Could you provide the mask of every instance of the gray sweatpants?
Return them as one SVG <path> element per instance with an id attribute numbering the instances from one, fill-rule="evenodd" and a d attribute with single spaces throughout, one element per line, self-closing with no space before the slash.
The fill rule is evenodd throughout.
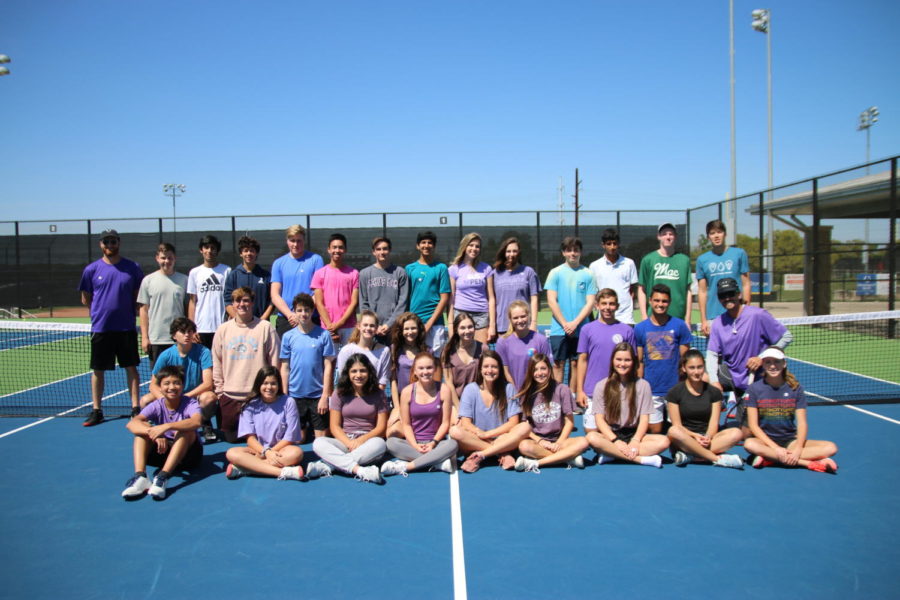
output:
<path id="1" fill-rule="evenodd" d="M 423 454 L 409 444 L 406 439 L 396 438 L 387 439 L 387 449 L 390 454 L 399 459 L 413 463 L 415 469 L 425 469 L 434 465 L 438 465 L 448 458 L 455 456 L 458 449 L 458 445 L 456 441 L 451 439 L 445 439 L 439 442 L 437 446 L 431 451 Z"/>
<path id="2" fill-rule="evenodd" d="M 332 466 L 350 475 L 354 466 L 361 465 L 368 465 L 374 463 L 383 456 L 386 450 L 385 439 L 378 437 L 371 438 L 351 452 L 342 442 L 330 437 L 317 437 L 313 442 L 313 449 L 320 459 Z"/>

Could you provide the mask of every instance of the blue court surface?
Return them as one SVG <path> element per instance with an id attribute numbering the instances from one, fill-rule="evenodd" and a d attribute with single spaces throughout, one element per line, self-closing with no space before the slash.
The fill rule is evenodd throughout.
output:
<path id="1" fill-rule="evenodd" d="M 172 477 L 168 499 L 125 502 L 119 495 L 132 472 L 131 437 L 122 418 L 85 430 L 78 419 L 55 418 L 18 431 L 38 419 L 0 419 L 0 504 L 6 552 L 2 598 L 384 598 L 391 597 L 442 598 L 896 598 L 900 589 L 900 468 L 900 407 L 893 404 L 870 407 L 811 407 L 810 437 L 833 440 L 840 446 L 838 475 L 774 468 L 741 471 L 698 465 L 678 468 L 667 462 L 662 469 L 620 464 L 590 466 L 583 471 L 547 467 L 540 474 L 508 472 L 489 466 L 474 474 L 415 473 L 377 486 L 338 476 L 307 482 L 246 478 L 230 482 L 223 474 L 225 442 L 208 445 L 202 469 L 191 478 Z"/>

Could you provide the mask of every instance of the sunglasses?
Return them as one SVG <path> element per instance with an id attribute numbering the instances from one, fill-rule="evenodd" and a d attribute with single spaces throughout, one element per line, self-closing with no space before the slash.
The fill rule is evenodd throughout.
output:
<path id="1" fill-rule="evenodd" d="M 117 238 L 105 238 L 102 240 L 102 244 L 106 246 L 118 245 L 119 243 L 119 239 Z"/>

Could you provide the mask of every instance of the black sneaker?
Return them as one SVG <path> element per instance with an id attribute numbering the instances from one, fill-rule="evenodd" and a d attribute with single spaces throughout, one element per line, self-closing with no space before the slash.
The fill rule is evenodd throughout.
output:
<path id="1" fill-rule="evenodd" d="M 93 409 L 87 418 L 83 423 L 83 427 L 90 427 L 98 424 L 104 421 L 103 411 L 99 409 Z"/>
<path id="2" fill-rule="evenodd" d="M 206 443 L 210 443 L 215 442 L 219 439 L 215 431 L 209 423 L 203 426 L 201 435 L 203 439 Z"/>
<path id="3" fill-rule="evenodd" d="M 140 407 L 132 407 L 131 412 L 131 416 L 132 418 L 140 414 L 141 410 Z"/>

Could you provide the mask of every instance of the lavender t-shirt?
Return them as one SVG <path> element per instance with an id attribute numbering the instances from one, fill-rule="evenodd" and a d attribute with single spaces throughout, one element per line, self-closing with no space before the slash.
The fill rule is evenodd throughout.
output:
<path id="1" fill-rule="evenodd" d="M 241 438 L 253 434 L 264 447 L 271 447 L 284 440 L 296 443 L 300 443 L 299 417 L 295 402 L 286 395 L 282 395 L 270 403 L 266 403 L 260 398 L 256 398 L 250 401 L 241 413 L 237 437 Z"/>
<path id="2" fill-rule="evenodd" d="M 760 352 L 780 339 L 788 329 L 764 309 L 753 306 L 744 306 L 737 319 L 733 319 L 727 311 L 713 321 L 709 340 L 708 349 L 722 357 L 732 376 L 735 388 L 746 389 L 749 374 L 746 365 L 749 358 L 757 356 Z"/>
<path id="3" fill-rule="evenodd" d="M 542 290 L 538 276 L 532 268 L 524 265 L 519 265 L 511 271 L 506 269 L 494 271 L 494 286 L 496 305 L 496 317 L 497 331 L 501 333 L 506 331 L 509 327 L 508 314 L 508 307 L 515 300 L 521 300 L 530 305 L 531 296 L 539 294 Z"/>
<path id="4" fill-rule="evenodd" d="M 635 387 L 637 415 L 632 419 L 629 408 L 630 403 L 626 396 L 625 387 L 620 385 L 620 395 L 621 403 L 619 419 L 616 423 L 608 423 L 614 431 L 626 427 L 636 427 L 640 415 L 648 415 L 653 412 L 652 393 L 649 384 L 643 379 L 637 379 Z M 605 396 L 604 391 L 606 383 L 605 377 L 594 389 L 592 400 L 593 415 L 605 416 Z"/>
<path id="5" fill-rule="evenodd" d="M 159 398 L 153 401 L 144 408 L 140 414 L 155 424 L 159 425 L 173 423 L 187 419 L 200 412 L 199 404 L 196 399 L 186 396 L 182 396 L 178 407 L 174 410 L 169 409 L 164 398 Z M 174 439 L 177 432 L 170 430 L 165 432 L 164 436 L 170 439 Z"/>
<path id="6" fill-rule="evenodd" d="M 544 393 L 537 394 L 534 400 L 531 416 L 528 420 L 534 433 L 543 438 L 554 440 L 558 438 L 564 426 L 565 416 L 573 414 L 574 410 L 572 395 L 570 390 L 565 384 L 557 384 L 548 404 Z"/>
<path id="7" fill-rule="evenodd" d="M 399 394 L 409 384 L 412 365 L 414 359 L 408 357 L 406 352 L 401 352 L 397 359 L 397 365 L 394 376 L 397 382 L 397 390 Z"/>
<path id="8" fill-rule="evenodd" d="M 529 331 L 525 338 L 520 338 L 515 334 L 500 338 L 496 345 L 496 351 L 500 355 L 512 378 L 512 382 L 516 389 L 521 389 L 527 370 L 529 358 L 535 354 L 540 353 L 545 354 L 552 363 L 553 359 L 552 349 L 546 337 L 537 332 Z"/>
<path id="9" fill-rule="evenodd" d="M 454 301 L 454 308 L 458 310 L 476 312 L 487 312 L 489 307 L 488 300 L 487 281 L 493 274 L 493 269 L 486 263 L 481 262 L 474 268 L 468 264 L 455 264 L 450 266 L 448 270 L 449 277 L 457 282 Z"/>
<path id="10" fill-rule="evenodd" d="M 429 398 L 419 398 L 428 400 L 426 404 L 421 404 L 416 401 L 416 395 L 418 386 L 414 386 L 411 393 L 410 404 L 409 408 L 411 425 L 416 441 L 430 441 L 434 439 L 442 421 L 443 416 L 440 389 L 440 385 L 437 385 L 435 397 Z"/>
<path id="11" fill-rule="evenodd" d="M 579 339 L 577 352 L 587 354 L 587 368 L 584 383 L 583 392 L 590 397 L 597 383 L 608 376 L 611 359 L 614 347 L 621 342 L 629 342 L 634 348 L 636 344 L 634 332 L 630 326 L 619 322 L 609 325 L 601 321 L 594 321 L 585 326 L 582 330 Z"/>
<path id="12" fill-rule="evenodd" d="M 470 418 L 474 425 L 485 432 L 499 427 L 512 417 L 521 413 L 521 409 L 518 399 L 514 398 L 516 391 L 510 383 L 506 387 L 507 405 L 505 419 L 501 418 L 495 402 L 489 407 L 484 404 L 478 384 L 473 382 L 466 386 L 460 399 L 459 412 L 459 418 Z"/>
<path id="13" fill-rule="evenodd" d="M 387 412 L 387 404 L 383 392 L 379 391 L 366 396 L 341 397 L 336 390 L 329 400 L 329 409 L 341 411 L 343 421 L 342 428 L 348 436 L 364 435 L 374 429 L 377 422 L 378 414 Z"/>

